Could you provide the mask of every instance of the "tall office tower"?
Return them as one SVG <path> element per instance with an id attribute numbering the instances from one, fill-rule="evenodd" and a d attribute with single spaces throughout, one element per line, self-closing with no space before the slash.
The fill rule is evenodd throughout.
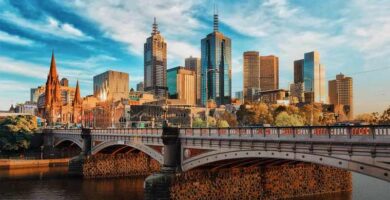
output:
<path id="1" fill-rule="evenodd" d="M 167 70 L 167 77 L 169 98 L 182 100 L 186 104 L 191 105 L 195 105 L 196 103 L 196 93 L 195 88 L 196 84 L 196 73 L 192 70 L 187 69 L 183 67 L 176 67 Z"/>
<path id="2" fill-rule="evenodd" d="M 136 86 L 137 91 L 144 91 L 144 83 L 143 82 L 139 82 Z"/>
<path id="3" fill-rule="evenodd" d="M 31 88 L 30 91 L 30 102 L 33 103 L 37 103 L 38 101 L 39 96 L 44 93 L 45 93 L 45 86 L 43 85 L 41 86 L 36 87 L 38 88 Z"/>
<path id="4" fill-rule="evenodd" d="M 320 56 L 318 52 L 317 51 L 313 51 L 304 54 L 303 78 L 304 84 L 305 94 L 305 101 L 308 102 L 313 102 L 326 103 L 326 95 L 325 86 L 326 88 L 325 81 L 325 66 L 321 64 L 320 63 Z"/>
<path id="5" fill-rule="evenodd" d="M 156 22 L 156 18 L 154 18 L 153 29 L 150 37 L 146 41 L 144 45 L 144 90 L 153 93 L 156 97 L 161 98 L 166 98 L 167 92 L 166 74 L 167 66 L 167 45 L 162 36 L 158 30 L 158 26 Z"/>
<path id="6" fill-rule="evenodd" d="M 196 89 L 196 102 L 199 106 L 201 103 L 201 62 L 200 58 L 192 57 L 192 56 L 190 57 L 185 59 L 185 68 L 193 70 L 196 74 L 196 81 L 195 85 Z"/>
<path id="7" fill-rule="evenodd" d="M 110 70 L 98 75 L 97 75 L 93 77 L 93 82 L 94 96 L 98 98 L 101 101 L 111 100 L 116 101 L 120 100 L 123 98 L 128 98 L 129 92 L 129 76 L 128 74 L 124 72 L 119 72 Z"/>
<path id="8" fill-rule="evenodd" d="M 329 102 L 330 104 L 334 104 L 336 106 L 338 105 L 349 106 L 348 111 L 350 112 L 347 112 L 348 119 L 352 119 L 353 117 L 353 81 L 351 77 L 346 77 L 342 74 L 341 73 L 338 75 L 336 75 L 336 79 L 334 80 L 329 81 Z"/>
<path id="9" fill-rule="evenodd" d="M 223 35 L 218 29 L 218 14 L 214 13 L 214 31 L 201 40 L 201 58 L 202 78 L 201 89 L 202 87 L 201 96 L 201 101 L 202 105 L 206 105 L 206 103 L 209 99 L 214 100 L 217 105 L 222 105 L 231 103 L 231 61 L 231 39 Z"/>
<path id="10" fill-rule="evenodd" d="M 254 89 L 255 90 L 259 90 L 260 88 L 260 61 L 259 52 L 257 51 L 248 51 L 243 53 L 243 89 L 244 101 L 251 101 L 253 100 L 253 96 L 251 91 Z"/>
<path id="11" fill-rule="evenodd" d="M 299 59 L 301 60 L 295 60 L 294 63 L 294 83 L 301 83 L 305 82 L 303 80 L 303 73 L 304 59 Z"/>
<path id="12" fill-rule="evenodd" d="M 261 91 L 274 90 L 280 89 L 279 88 L 279 58 L 273 55 L 268 55 L 270 56 L 260 56 L 260 87 Z"/>

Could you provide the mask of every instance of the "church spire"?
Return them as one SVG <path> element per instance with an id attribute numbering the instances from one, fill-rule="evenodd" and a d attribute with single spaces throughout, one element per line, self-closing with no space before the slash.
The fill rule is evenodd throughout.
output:
<path id="1" fill-rule="evenodd" d="M 57 73 L 56 64 L 55 60 L 54 51 L 52 51 L 52 55 L 50 69 L 49 76 L 54 77 L 52 78 L 57 78 Z"/>
<path id="2" fill-rule="evenodd" d="M 80 92 L 79 83 L 77 79 L 76 89 L 74 98 L 73 105 L 74 106 L 78 104 L 80 105 L 82 102 Z"/>

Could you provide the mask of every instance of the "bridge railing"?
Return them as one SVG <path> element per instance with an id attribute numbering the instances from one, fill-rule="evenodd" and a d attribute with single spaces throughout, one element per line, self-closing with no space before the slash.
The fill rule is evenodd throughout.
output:
<path id="1" fill-rule="evenodd" d="M 161 136 L 162 134 L 162 129 L 156 128 L 141 128 L 143 129 L 137 128 L 125 128 L 121 129 L 91 129 L 91 134 L 108 135 L 112 134 L 113 135 L 150 135 Z"/>
<path id="2" fill-rule="evenodd" d="M 390 141 L 390 126 L 386 125 L 377 125 L 373 126 L 324 126 L 302 127 L 264 127 L 246 128 L 248 127 L 240 128 L 194 128 L 196 129 L 186 128 L 180 129 L 180 137 L 189 137 L 232 138 L 264 139 L 287 140 L 330 140 L 328 139 L 341 140 L 365 141 L 374 140 L 383 141 L 385 140 Z"/>

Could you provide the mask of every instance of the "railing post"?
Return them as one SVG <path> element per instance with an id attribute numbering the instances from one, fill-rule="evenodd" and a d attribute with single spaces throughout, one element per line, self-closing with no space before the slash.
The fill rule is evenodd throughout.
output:
<path id="1" fill-rule="evenodd" d="M 92 144 L 91 129 L 87 128 L 83 128 L 82 131 L 81 136 L 83 140 L 83 145 L 82 154 L 83 156 L 87 156 L 91 155 Z"/>
<path id="2" fill-rule="evenodd" d="M 309 130 L 309 135 L 311 139 L 313 137 L 312 128 L 310 125 Z"/>
<path id="3" fill-rule="evenodd" d="M 373 140 L 375 140 L 376 139 L 375 134 L 376 130 L 375 132 L 375 126 L 371 126 L 370 128 L 370 132 L 372 135 Z"/>
<path id="4" fill-rule="evenodd" d="M 163 130 L 162 138 L 164 146 L 164 155 L 163 153 L 164 158 L 164 162 L 163 166 L 162 171 L 173 172 L 180 170 L 180 161 L 181 155 L 179 133 L 180 133 L 178 128 L 168 127 L 164 127 Z"/>

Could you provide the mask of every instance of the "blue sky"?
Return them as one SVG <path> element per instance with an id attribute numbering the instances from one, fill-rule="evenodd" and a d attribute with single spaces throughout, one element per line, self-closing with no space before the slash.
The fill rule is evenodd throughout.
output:
<path id="1" fill-rule="evenodd" d="M 149 0 L 17 0 L 0 0 L 0 109 L 8 109 L 11 104 L 29 100 L 29 88 L 44 84 L 49 70 L 51 51 L 55 51 L 58 70 L 60 77 L 67 77 L 72 85 L 76 85 L 76 79 L 80 80 L 82 95 L 92 94 L 92 77 L 109 69 L 123 71 L 130 74 L 130 86 L 134 88 L 136 83 L 143 80 L 143 44 L 150 34 L 153 17 L 157 17 L 160 30 L 168 44 L 168 68 L 184 64 L 184 58 L 190 56 L 200 56 L 200 40 L 212 31 L 213 0 L 167 0 L 163 1 Z M 288 1 L 284 0 L 250 0 L 246 1 L 220 0 L 215 2 L 218 6 L 220 21 L 220 31 L 232 39 L 233 75 L 233 91 L 242 90 L 242 52 L 256 49 L 262 55 L 278 55 L 280 62 L 280 86 L 287 89 L 293 78 L 293 61 L 302 58 L 305 52 L 319 50 L 321 57 L 321 63 L 326 66 L 326 75 L 328 80 L 333 79 L 337 73 L 341 72 L 354 78 L 355 113 L 381 111 L 390 105 L 390 93 L 388 89 L 390 82 L 390 0 L 344 0 L 311 1 L 301 0 Z"/>

